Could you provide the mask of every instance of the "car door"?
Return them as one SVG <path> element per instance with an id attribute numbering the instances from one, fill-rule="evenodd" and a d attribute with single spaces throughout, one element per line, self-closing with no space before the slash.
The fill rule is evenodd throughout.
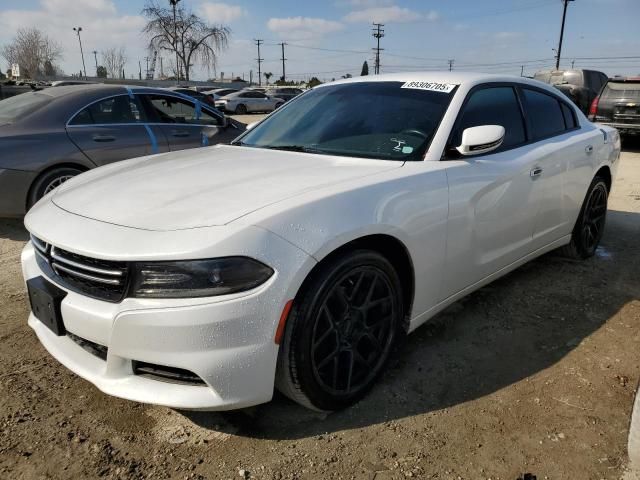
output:
<path id="1" fill-rule="evenodd" d="M 148 114 L 150 121 L 158 125 L 168 141 L 170 151 L 200 147 L 218 143 L 219 139 L 217 137 L 224 124 L 224 117 L 198 102 L 169 94 L 148 93 L 141 95 L 141 101 Z"/>
<path id="2" fill-rule="evenodd" d="M 101 99 L 88 105 L 73 116 L 67 124 L 66 130 L 69 137 L 88 158 L 98 165 L 102 165 L 121 160 L 168 151 L 168 144 L 162 132 L 145 125 L 145 113 L 134 97 L 124 94 Z"/>
<path id="3" fill-rule="evenodd" d="M 534 169 L 532 173 L 536 188 L 534 192 L 532 205 L 536 212 L 532 243 L 532 249 L 541 248 L 569 233 L 574 225 L 567 214 L 567 180 L 574 168 L 583 168 L 586 164 L 588 141 L 581 136 L 573 108 L 563 98 L 534 87 L 524 86 L 520 89 L 529 135 L 532 142 L 531 149 L 536 158 Z"/>
<path id="4" fill-rule="evenodd" d="M 446 171 L 449 187 L 449 217 L 447 229 L 447 247 L 445 277 L 443 287 L 443 299 L 472 285 L 523 257 L 531 251 L 531 241 L 536 213 L 535 200 L 536 180 L 530 175 L 539 160 L 535 145 L 528 144 L 527 134 L 521 107 L 515 86 L 510 84 L 492 84 L 478 87 L 469 93 L 455 123 L 443 161 L 447 162 Z M 506 132 L 503 143 L 499 149 L 486 154 L 468 157 L 460 157 L 453 147 L 460 145 L 463 129 L 482 125 L 502 125 Z"/>

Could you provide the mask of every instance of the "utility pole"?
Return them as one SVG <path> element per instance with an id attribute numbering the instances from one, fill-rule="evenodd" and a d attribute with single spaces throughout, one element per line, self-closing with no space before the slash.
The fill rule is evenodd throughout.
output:
<path id="1" fill-rule="evenodd" d="M 263 40 L 261 39 L 256 39 L 254 40 L 257 46 L 258 55 L 257 59 L 258 65 L 258 76 L 259 86 L 261 86 L 261 64 L 264 60 L 265 59 L 261 58 L 260 51 L 260 46 L 263 42 Z"/>
<path id="2" fill-rule="evenodd" d="M 139 79 L 142 80 L 141 62 L 139 59 Z"/>
<path id="3" fill-rule="evenodd" d="M 176 59 L 176 78 L 179 83 L 181 73 L 178 52 L 177 26 L 176 21 L 176 10 L 177 4 L 182 0 L 169 0 L 170 5 L 172 6 L 173 12 L 174 41 L 174 45 L 173 45 L 175 53 Z"/>
<path id="4" fill-rule="evenodd" d="M 574 68 L 575 60 L 572 60 L 571 62 L 571 66 L 572 70 Z"/>
<path id="5" fill-rule="evenodd" d="M 380 74 L 380 51 L 385 49 L 380 49 L 380 39 L 385 36 L 383 27 L 384 27 L 384 24 L 378 23 L 373 23 L 372 35 L 377 41 L 377 46 L 373 50 L 375 51 L 375 55 L 374 74 Z"/>
<path id="6" fill-rule="evenodd" d="M 98 67 L 97 56 L 97 52 L 95 49 L 92 53 L 94 54 L 95 63 L 96 71 L 96 77 L 98 77 Z"/>
<path id="7" fill-rule="evenodd" d="M 566 15 L 567 11 L 568 3 L 575 0 L 563 0 L 563 13 L 562 18 L 560 35 L 556 59 L 556 70 L 558 70 L 560 66 L 561 54 L 565 24 Z"/>
<path id="8" fill-rule="evenodd" d="M 146 62 L 145 78 L 147 78 L 149 74 L 149 60 L 150 58 L 148 56 L 144 58 Z"/>
<path id="9" fill-rule="evenodd" d="M 448 62 L 449 67 L 449 71 L 452 71 L 454 62 L 454 59 L 449 59 Z"/>
<path id="10" fill-rule="evenodd" d="M 164 79 L 163 64 L 163 57 L 160 57 L 160 78 L 163 79 Z"/>
<path id="11" fill-rule="evenodd" d="M 521 71 L 520 76 L 523 77 L 524 75 L 523 76 L 524 70 L 524 65 L 521 65 Z"/>
<path id="12" fill-rule="evenodd" d="M 285 47 L 286 43 L 284 42 L 283 42 L 280 44 L 282 49 L 282 59 L 281 57 L 282 63 L 282 69 L 283 75 L 282 73 L 282 78 L 283 84 L 286 80 L 286 76 L 285 61 L 286 61 L 285 54 Z"/>
<path id="13" fill-rule="evenodd" d="M 73 27 L 73 29 L 77 34 L 79 42 L 82 60 L 85 80 L 87 79 L 86 69 L 85 64 L 82 46 L 80 32 L 82 31 L 82 27 Z"/>

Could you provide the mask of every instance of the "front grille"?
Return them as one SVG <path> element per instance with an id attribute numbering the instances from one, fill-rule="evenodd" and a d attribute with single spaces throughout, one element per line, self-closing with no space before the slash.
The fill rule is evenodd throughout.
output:
<path id="1" fill-rule="evenodd" d="M 134 360 L 132 366 L 134 374 L 160 381 L 186 385 L 205 385 L 205 383 L 199 376 L 194 373 L 184 369 L 153 364 Z"/>
<path id="2" fill-rule="evenodd" d="M 44 273 L 50 278 L 70 290 L 95 298 L 111 302 L 120 302 L 126 294 L 129 278 L 129 265 L 125 262 L 110 261 L 96 259 L 76 254 L 51 245 L 34 236 L 30 237 L 35 248 L 38 264 Z"/>

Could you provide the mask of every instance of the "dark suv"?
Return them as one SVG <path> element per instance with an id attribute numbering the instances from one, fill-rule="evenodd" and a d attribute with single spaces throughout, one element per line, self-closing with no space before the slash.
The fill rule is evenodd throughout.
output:
<path id="1" fill-rule="evenodd" d="M 622 135 L 636 135 L 640 134 L 640 77 L 616 77 L 609 80 L 602 90 L 599 96 L 594 99 L 589 110 L 589 119 L 600 123 L 607 124 L 619 130 Z"/>
<path id="2" fill-rule="evenodd" d="M 586 114 L 593 100 L 598 94 L 608 79 L 607 75 L 602 72 L 591 70 L 573 69 L 575 70 L 557 70 L 539 71 L 532 78 L 554 86 L 568 97 Z"/>

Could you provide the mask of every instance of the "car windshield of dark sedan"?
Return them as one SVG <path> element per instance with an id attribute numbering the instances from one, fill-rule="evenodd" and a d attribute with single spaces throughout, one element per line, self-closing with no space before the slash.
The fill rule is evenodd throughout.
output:
<path id="1" fill-rule="evenodd" d="M 51 96 L 28 92 L 11 97 L 4 100 L 0 101 L 0 124 L 4 124 L 13 123 L 23 117 L 40 108 L 51 101 Z"/>
<path id="2" fill-rule="evenodd" d="M 258 125 L 233 144 L 254 147 L 390 160 L 421 160 L 433 137 L 455 91 L 455 85 L 426 82 L 358 82 L 318 87 L 297 97 Z"/>

